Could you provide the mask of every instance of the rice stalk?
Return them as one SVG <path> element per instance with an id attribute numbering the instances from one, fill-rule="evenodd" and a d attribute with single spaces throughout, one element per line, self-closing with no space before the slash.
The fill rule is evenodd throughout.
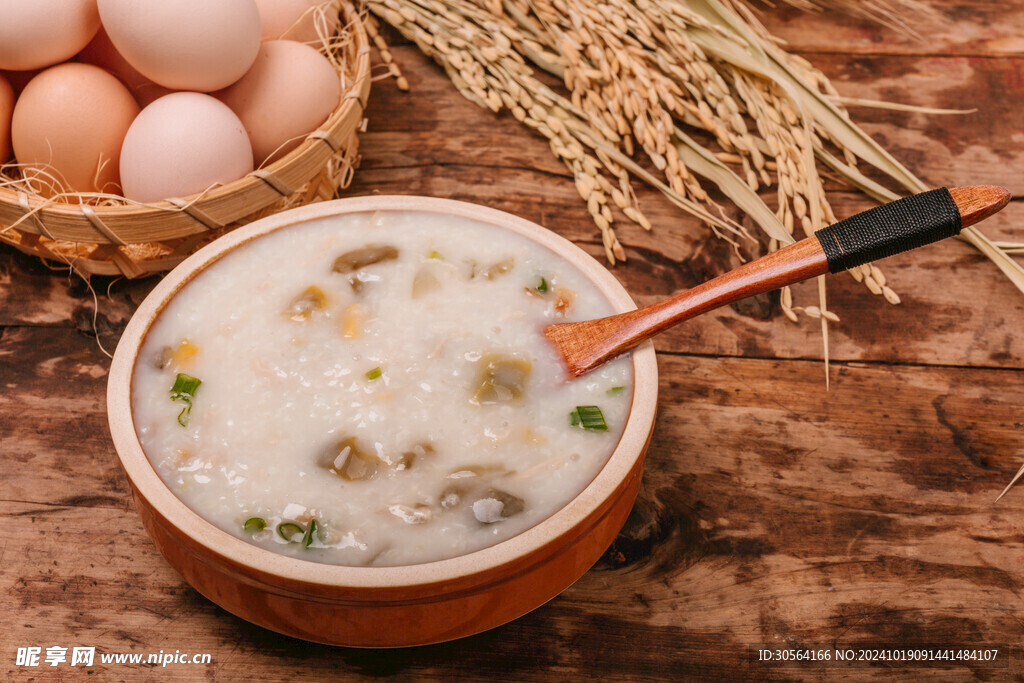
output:
<path id="1" fill-rule="evenodd" d="M 506 109 L 522 124 L 547 138 L 553 154 L 565 164 L 600 233 L 609 264 L 626 258 L 613 226 L 618 215 L 651 229 L 637 204 L 632 182 L 639 180 L 655 187 L 680 208 L 706 222 L 717 235 L 736 246 L 747 234 L 705 190 L 708 181 L 760 226 L 773 250 L 836 221 L 822 184 L 822 173 L 827 170 L 881 202 L 899 196 L 859 171 L 864 163 L 879 169 L 911 193 L 930 189 L 852 121 L 844 105 L 884 106 L 877 102 L 843 99 L 824 75 L 801 57 L 787 53 L 762 28 L 750 8 L 737 0 L 386 0 L 366 0 L 370 11 L 391 25 L 442 66 L 461 94 L 479 105 L 496 112 Z M 969 228 L 962 237 L 995 263 L 1017 287 L 1024 291 L 1024 269 L 1007 255 L 1020 252 L 1018 244 L 1003 249 Z M 871 292 L 896 305 L 900 299 L 877 266 L 864 266 L 850 273 Z M 783 313 L 792 320 L 799 311 L 826 323 L 837 316 L 827 309 L 824 285 L 819 283 L 818 307 L 794 307 L 789 289 L 781 295 Z M 879 8 L 896 8 L 896 4 L 879 0 L 863 5 L 877 16 L 895 21 L 896 14 L 878 14 Z M 536 71 L 547 72 L 562 81 L 558 92 L 544 84 Z M 764 190 L 774 190 L 773 209 L 761 197 Z M 837 2 L 852 10 L 855 3 Z"/>
<path id="2" fill-rule="evenodd" d="M 1005 496 L 1009 491 L 1024 475 L 1024 464 L 1022 466 L 1008 484 L 996 498 L 993 502 L 997 502 Z"/>
<path id="3" fill-rule="evenodd" d="M 1024 254 L 1024 243 L 1004 242 L 993 242 L 993 245 L 997 248 L 1008 254 L 1014 254 L 1019 255 Z"/>

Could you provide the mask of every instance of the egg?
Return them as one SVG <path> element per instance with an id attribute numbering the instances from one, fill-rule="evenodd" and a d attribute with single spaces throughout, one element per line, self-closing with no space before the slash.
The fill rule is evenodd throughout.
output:
<path id="1" fill-rule="evenodd" d="M 132 93 L 140 106 L 145 106 L 158 98 L 170 93 L 170 90 L 155 83 L 138 72 L 115 48 L 104 28 L 101 27 L 93 39 L 77 56 L 77 61 L 94 65 L 105 69 L 114 75 L 126 85 Z"/>
<path id="2" fill-rule="evenodd" d="M 11 121 L 15 104 L 15 96 L 13 88 L 6 78 L 0 75 L 0 163 L 4 163 L 10 158 L 12 150 L 11 143 Z"/>
<path id="3" fill-rule="evenodd" d="M 88 44 L 100 26 L 100 19 L 95 0 L 0 0 L 0 69 L 17 70 L 31 70 L 59 63 L 72 57 Z"/>
<path id="4" fill-rule="evenodd" d="M 340 79 L 328 59 L 311 47 L 292 41 L 282 40 L 263 43 L 251 69 L 236 83 L 215 95 L 236 113 L 243 123 L 251 141 L 256 162 L 273 161 L 283 156 L 300 144 L 304 137 L 318 128 L 338 105 L 340 98 Z"/>
<path id="5" fill-rule="evenodd" d="M 253 158 L 251 146 L 241 121 L 226 105 L 209 95 L 189 92 L 178 92 L 159 98 L 142 110 L 127 132 L 121 152 L 121 176 L 125 197 L 142 202 L 153 202 L 172 197 L 183 197 L 203 191 L 213 185 L 228 183 L 242 177 L 253 170 Z"/>
<path id="6" fill-rule="evenodd" d="M 224 88 L 243 76 L 252 64 L 260 45 L 260 22 L 255 0 L 175 0 L 171 2 L 156 2 L 152 0 L 98 0 L 98 6 L 103 25 L 112 43 L 127 62 L 145 77 L 168 89 L 206 92 Z"/>
<path id="7" fill-rule="evenodd" d="M 262 37 L 263 41 L 285 39 L 320 45 L 321 39 L 318 30 L 328 37 L 335 33 L 338 23 L 338 9 L 335 5 L 317 0 L 256 0 L 262 28 Z M 322 12 L 318 6 L 323 6 Z"/>
<path id="8" fill-rule="evenodd" d="M 140 107 L 124 85 L 108 72 L 93 65 L 68 63 L 52 67 L 42 72 L 26 85 L 14 108 L 11 126 L 11 136 L 15 155 L 26 177 L 36 177 L 45 187 L 40 192 L 47 196 L 61 191 L 119 193 L 118 168 L 122 142 Z"/>

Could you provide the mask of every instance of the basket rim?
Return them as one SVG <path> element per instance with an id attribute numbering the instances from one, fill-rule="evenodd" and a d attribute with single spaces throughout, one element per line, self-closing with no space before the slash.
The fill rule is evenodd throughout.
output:
<path id="1" fill-rule="evenodd" d="M 224 227 L 261 210 L 295 191 L 314 176 L 331 157 L 341 151 L 352 132 L 359 127 L 370 92 L 370 42 L 357 10 L 348 0 L 337 2 L 344 19 L 341 26 L 352 33 L 354 39 L 342 48 L 354 58 L 352 82 L 327 120 L 285 156 L 236 180 L 190 196 L 141 205 L 98 206 L 49 201 L 42 197 L 23 191 L 0 187 L 0 229 L 10 228 L 16 223 L 16 230 L 26 233 L 37 234 L 52 240 L 101 245 L 111 244 L 120 246 L 170 240 Z M 153 234 L 135 235 L 136 230 L 122 230 L 140 222 L 149 222 Z"/>

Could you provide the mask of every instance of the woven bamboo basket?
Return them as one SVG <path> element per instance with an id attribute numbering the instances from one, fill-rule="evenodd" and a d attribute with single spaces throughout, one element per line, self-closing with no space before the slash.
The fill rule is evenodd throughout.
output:
<path id="1" fill-rule="evenodd" d="M 328 6 L 340 12 L 339 32 L 330 42 L 331 55 L 341 67 L 342 98 L 338 107 L 322 125 L 286 156 L 241 178 L 190 197 L 173 198 L 153 204 L 107 199 L 99 203 L 69 203 L 45 198 L 14 185 L 0 188 L 0 240 L 26 253 L 68 265 L 83 275 L 122 275 L 131 278 L 170 269 L 207 242 L 236 227 L 281 210 L 331 198 L 349 184 L 358 161 L 358 139 L 371 82 L 368 36 L 353 5 L 336 0 Z"/>

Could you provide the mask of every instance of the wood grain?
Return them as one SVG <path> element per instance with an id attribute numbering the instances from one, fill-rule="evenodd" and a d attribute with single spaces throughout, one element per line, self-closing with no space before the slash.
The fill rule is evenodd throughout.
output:
<path id="1" fill-rule="evenodd" d="M 141 529 L 106 431 L 104 388 L 108 362 L 90 333 L 94 299 L 80 281 L 0 248 L 0 584 L 0 671 L 9 679 L 76 677 L 67 665 L 49 671 L 15 666 L 17 647 L 94 645 L 102 652 L 209 651 L 211 665 L 153 667 L 97 664 L 90 671 L 99 680 L 378 680 L 853 680 L 876 679 L 1024 680 L 1020 635 L 1024 630 L 1024 489 L 1014 490 L 996 506 L 992 501 L 1024 459 L 1024 298 L 964 244 L 947 241 L 915 254 L 895 256 L 882 267 L 904 304 L 888 307 L 848 277 L 829 277 L 829 304 L 844 320 L 830 327 L 833 383 L 825 390 L 817 323 L 789 324 L 770 296 L 741 301 L 660 335 L 661 408 L 638 503 L 623 532 L 593 570 L 551 603 L 504 627 L 456 643 L 386 652 L 320 647 L 276 636 L 228 615 L 198 595 L 165 564 Z M 934 186 L 991 182 L 1024 191 L 1023 155 L 1013 143 L 1024 106 L 1024 60 L 1013 46 L 1024 25 L 1024 10 L 1011 3 L 935 2 L 958 21 L 919 45 L 857 21 L 768 8 L 765 21 L 826 71 L 847 96 L 886 97 L 933 106 L 978 106 L 978 113 L 958 118 L 859 110 L 854 115 Z M 414 88 L 408 95 L 376 82 L 352 193 L 419 193 L 476 201 L 546 224 L 600 258 L 600 240 L 574 188 L 542 139 L 525 135 L 511 117 L 495 117 L 458 97 L 443 74 L 406 45 L 393 50 Z M 643 304 L 692 286 L 739 264 L 737 257 L 653 192 L 640 190 L 641 204 L 656 226 L 651 234 L 620 220 L 615 224 L 631 258 L 613 272 Z M 759 647 L 951 646 L 983 643 L 1004 647 L 1006 669 L 969 662 L 935 669 L 891 665 L 766 665 L 755 658 Z M 109 348 L 152 283 L 97 280 L 100 340 Z M 1023 242 L 1024 203 L 1016 201 L 981 227 L 989 235 Z M 856 194 L 832 194 L 840 218 L 871 206 Z M 816 304 L 813 288 L 796 291 L 796 305 Z"/>
<path id="2" fill-rule="evenodd" d="M 950 193 L 960 213 L 962 227 L 970 227 L 993 216 L 1005 207 L 1012 198 L 1010 194 L 1006 189 L 995 186 L 974 186 L 968 187 L 950 188 Z"/>

